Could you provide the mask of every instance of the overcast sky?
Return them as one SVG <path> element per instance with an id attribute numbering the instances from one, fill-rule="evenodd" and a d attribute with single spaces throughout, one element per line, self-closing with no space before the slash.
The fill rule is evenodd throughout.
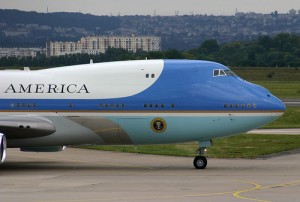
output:
<path id="1" fill-rule="evenodd" d="M 280 13 L 287 13 L 291 8 L 298 10 L 300 9 L 300 0 L 0 0 L 0 9 L 15 9 L 29 11 L 47 12 L 47 6 L 50 13 L 51 12 L 56 12 L 60 11 L 69 12 L 76 12 L 89 13 L 97 15 L 137 15 L 135 14 L 143 15 L 147 14 L 152 15 L 156 13 L 156 15 L 174 15 L 177 10 L 179 15 L 188 14 L 196 14 L 233 15 L 237 9 L 240 12 L 247 12 L 270 13 L 276 10 Z"/>

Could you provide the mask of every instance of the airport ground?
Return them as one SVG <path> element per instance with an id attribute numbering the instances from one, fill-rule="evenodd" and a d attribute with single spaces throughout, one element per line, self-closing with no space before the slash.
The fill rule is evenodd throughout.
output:
<path id="1" fill-rule="evenodd" d="M 16 149 L 8 149 L 7 161 L 0 168 L 0 202 L 86 202 L 109 201 L 161 201 L 165 202 L 172 201 L 197 201 L 228 202 L 257 201 L 264 202 L 299 201 L 300 179 L 300 150 L 294 150 L 276 155 L 270 155 L 254 159 L 248 159 L 208 158 L 208 167 L 204 170 L 195 170 L 192 164 L 193 157 L 181 157 L 100 151 L 70 148 L 65 151 L 56 153 L 24 153 Z M 255 80 L 263 80 L 258 84 L 262 84 L 281 98 L 291 97 L 291 99 L 284 100 L 294 113 L 299 110 L 293 107 L 300 107 L 299 96 L 299 77 L 291 69 L 289 75 L 279 81 L 272 81 L 268 76 L 273 69 L 253 74 L 253 71 L 249 71 Z M 290 123 L 288 118 L 287 121 L 274 123 L 277 125 L 281 124 L 288 128 Z M 283 73 L 277 73 L 274 69 L 276 78 Z M 270 130 L 263 129 L 265 133 Z M 295 133 L 300 134 L 298 129 Z M 262 133 L 261 129 L 258 133 Z"/>
<path id="2" fill-rule="evenodd" d="M 193 168 L 192 157 L 179 157 L 100 151 L 71 148 L 67 148 L 65 151 L 56 153 L 23 153 L 16 149 L 8 149 L 9 155 L 6 163 L 0 166 L 0 201 L 17 202 L 85 202 L 108 201 L 197 201 L 227 202 L 256 201 L 264 202 L 269 201 L 299 201 L 300 173 L 300 150 L 284 155 L 274 156 L 269 158 L 247 159 L 208 159 L 208 167 L 204 170 L 197 170 Z"/>
<path id="3" fill-rule="evenodd" d="M 283 99 L 284 104 L 289 107 L 300 107 L 300 99 L 299 98 L 297 99 Z"/>
<path id="4" fill-rule="evenodd" d="M 208 158 L 208 167 L 204 170 L 195 170 L 192 164 L 193 157 L 181 157 L 100 151 L 70 148 L 65 151 L 56 153 L 24 153 L 16 149 L 8 149 L 7 161 L 0 166 L 0 201 L 13 202 L 85 202 L 108 201 L 160 201 L 165 202 L 172 201 L 201 201 L 224 202 L 257 201 L 264 202 L 299 201 L 300 173 L 300 150 L 298 149 L 276 155 L 270 155 L 253 159 Z M 280 134 L 289 134 L 300 135 L 300 129 L 281 129 Z M 274 133 L 274 129 L 261 129 L 251 133 Z"/>

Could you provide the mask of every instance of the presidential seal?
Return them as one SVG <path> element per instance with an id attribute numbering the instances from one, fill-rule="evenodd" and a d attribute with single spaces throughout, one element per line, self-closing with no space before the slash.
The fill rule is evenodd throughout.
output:
<path id="1" fill-rule="evenodd" d="M 166 121 L 164 119 L 160 118 L 154 118 L 151 122 L 150 127 L 151 125 L 151 128 L 154 132 L 161 133 L 165 131 L 167 127 Z"/>

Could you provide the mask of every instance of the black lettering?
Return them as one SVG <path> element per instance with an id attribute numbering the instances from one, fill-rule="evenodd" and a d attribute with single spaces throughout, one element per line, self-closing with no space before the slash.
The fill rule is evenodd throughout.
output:
<path id="1" fill-rule="evenodd" d="M 64 88 L 66 84 L 61 84 L 61 89 L 60 93 L 65 93 L 64 90 Z"/>
<path id="2" fill-rule="evenodd" d="M 10 84 L 6 91 L 3 93 L 16 93 L 15 89 L 13 85 L 14 84 Z M 10 91 L 12 92 L 9 92 Z"/>
<path id="3" fill-rule="evenodd" d="M 33 84 L 29 84 L 26 88 L 21 84 L 20 83 L 20 88 L 19 93 L 31 93 L 31 85 Z"/>
<path id="4" fill-rule="evenodd" d="M 47 93 L 51 93 L 54 92 L 52 93 L 57 93 L 57 88 L 56 90 L 57 86 L 56 84 L 48 84 L 48 88 L 49 86 L 48 91 Z M 51 92 L 51 91 L 52 91 L 53 92 Z"/>
<path id="5" fill-rule="evenodd" d="M 89 93 L 89 92 L 85 84 L 79 89 L 80 90 L 76 93 L 81 93 L 81 91 L 84 91 L 85 93 Z"/>
<path id="6" fill-rule="evenodd" d="M 71 84 L 67 86 L 67 92 L 70 93 L 75 93 L 77 88 L 77 85 L 75 84 Z M 72 90 L 73 87 L 74 90 Z"/>
<path id="7" fill-rule="evenodd" d="M 36 85 L 36 89 L 35 93 L 43 93 L 44 91 L 44 84 L 34 84 Z"/>
<path id="8" fill-rule="evenodd" d="M 19 86 L 20 87 L 16 89 L 19 91 L 16 91 L 15 86 L 12 84 L 10 84 L 4 93 L 50 93 L 90 93 L 87 88 L 86 84 L 84 84 L 79 88 L 80 87 L 76 84 L 28 84 L 26 85 L 22 84 L 18 84 Z"/>

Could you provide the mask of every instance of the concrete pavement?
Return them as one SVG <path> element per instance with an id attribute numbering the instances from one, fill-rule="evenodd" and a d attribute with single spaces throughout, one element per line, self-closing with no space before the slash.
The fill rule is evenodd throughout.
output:
<path id="1" fill-rule="evenodd" d="M 204 170 L 195 170 L 192 165 L 193 158 L 185 157 L 177 157 L 123 153 L 67 148 L 66 151 L 55 153 L 23 153 L 15 149 L 8 149 L 8 158 L 6 163 L 0 166 L 0 201 L 11 202 L 17 201 L 28 202 L 84 202 L 107 201 L 161 201 L 165 202 L 184 201 L 236 202 L 243 201 L 299 201 L 300 195 L 300 153 L 293 154 L 265 159 L 208 159 L 208 167 Z"/>
<path id="2" fill-rule="evenodd" d="M 253 134 L 276 134 L 293 135 L 300 135 L 300 128 L 290 128 L 286 129 L 258 129 L 252 130 L 246 133 Z"/>

